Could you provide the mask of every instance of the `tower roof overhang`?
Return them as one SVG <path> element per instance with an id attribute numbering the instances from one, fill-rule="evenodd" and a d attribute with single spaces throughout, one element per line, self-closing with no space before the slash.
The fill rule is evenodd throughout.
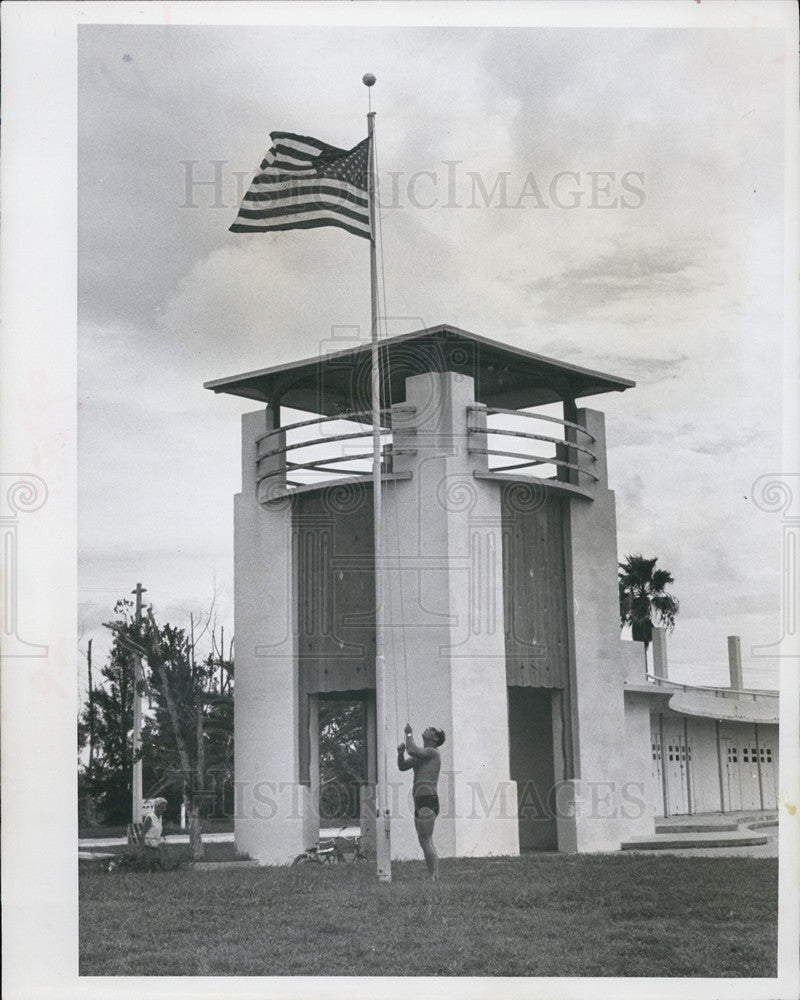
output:
<path id="1" fill-rule="evenodd" d="M 415 374 L 450 371 L 474 378 L 476 401 L 491 407 L 521 409 L 631 388 L 636 382 L 542 356 L 478 336 L 445 324 L 379 341 L 382 407 L 405 400 L 405 379 Z M 205 382 L 204 387 L 218 393 L 227 393 L 275 405 L 281 405 L 329 416 L 369 409 L 371 397 L 371 344 L 366 342 L 355 347 L 299 361 Z"/>

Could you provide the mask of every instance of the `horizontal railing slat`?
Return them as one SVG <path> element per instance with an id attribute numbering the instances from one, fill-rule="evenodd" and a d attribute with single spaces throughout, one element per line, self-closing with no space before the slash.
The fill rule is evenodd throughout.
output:
<path id="1" fill-rule="evenodd" d="M 365 453 L 314 460 L 304 463 L 288 462 L 283 466 L 263 474 L 257 478 L 257 483 L 273 477 L 283 475 L 288 471 L 294 473 L 298 471 L 329 471 L 323 467 L 333 466 L 338 462 L 349 462 L 372 459 L 372 451 Z M 372 470 L 342 470 L 334 468 L 329 470 L 335 474 L 362 475 L 369 478 L 372 474 Z M 394 449 L 391 454 L 398 455 L 413 454 L 414 449 Z M 390 454 L 384 451 L 384 455 Z"/>
<path id="2" fill-rule="evenodd" d="M 356 411 L 354 412 L 345 412 L 332 416 L 322 416 L 282 426 L 267 432 L 256 439 L 256 444 L 281 433 L 299 428 L 306 427 L 339 420 L 370 424 L 372 420 L 372 411 Z M 392 408 L 382 408 L 380 412 L 381 416 L 392 414 Z M 408 411 L 416 408 L 405 405 L 401 405 L 396 408 Z M 382 426 L 387 430 L 391 430 L 391 421 Z"/>
<path id="3" fill-rule="evenodd" d="M 289 451 L 324 445 L 334 442 L 368 437 L 373 433 L 369 430 L 361 432 L 355 432 L 346 434 L 334 435 L 309 441 L 304 441 L 287 444 L 281 447 L 257 456 L 257 462 L 276 455 L 284 454 Z M 340 460 L 346 460 L 346 458 L 340 458 Z"/>
<path id="4" fill-rule="evenodd" d="M 599 481 L 597 476 L 585 469 L 573 463 L 558 459 L 544 456 L 537 456 L 527 455 L 523 453 L 477 448 L 469 448 L 470 454 L 484 454 L 488 456 L 496 456 L 531 460 L 531 465 L 535 459 L 538 464 L 549 465 L 554 465 L 574 470 L 589 477 L 595 482 Z"/>
<path id="5" fill-rule="evenodd" d="M 555 438 L 528 432 L 508 430 L 499 428 L 484 428 L 468 427 L 470 433 L 490 434 L 494 435 L 518 437 L 525 439 L 545 441 L 560 446 L 565 446 L 582 452 L 588 455 L 592 460 L 596 460 L 596 456 L 591 450 L 584 446 L 573 442 L 569 442 L 562 438 Z"/>
<path id="6" fill-rule="evenodd" d="M 547 415 L 515 410 L 493 407 L 470 406 L 469 409 L 474 412 L 484 413 L 488 416 L 499 414 L 546 421 L 556 423 L 560 425 L 574 429 L 582 433 L 592 442 L 596 440 L 586 428 L 579 424 L 559 418 Z"/>

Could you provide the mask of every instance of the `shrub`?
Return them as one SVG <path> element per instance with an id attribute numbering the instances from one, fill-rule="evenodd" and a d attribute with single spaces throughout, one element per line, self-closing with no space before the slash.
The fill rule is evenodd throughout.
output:
<path id="1" fill-rule="evenodd" d="M 174 871 L 184 866 L 186 862 L 183 852 L 172 851 L 162 846 L 157 848 L 139 847 L 129 849 L 110 862 L 108 866 L 108 871 L 128 871 L 143 872 Z"/>

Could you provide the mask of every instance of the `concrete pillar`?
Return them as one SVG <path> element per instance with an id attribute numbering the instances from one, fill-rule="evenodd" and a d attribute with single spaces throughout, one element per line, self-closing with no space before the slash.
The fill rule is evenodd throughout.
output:
<path id="1" fill-rule="evenodd" d="M 651 744 L 652 740 L 651 701 L 649 694 L 629 691 L 625 696 L 625 773 L 630 782 L 625 799 L 625 805 L 630 824 L 623 834 L 626 840 L 639 836 L 652 836 L 655 831 L 655 803 L 661 796 L 661 787 L 653 773 Z"/>
<path id="2" fill-rule="evenodd" d="M 652 632 L 653 672 L 655 676 L 665 680 L 668 679 L 667 638 L 667 632 L 665 628 L 654 626 Z"/>
<path id="3" fill-rule="evenodd" d="M 282 458 L 278 457 L 257 463 L 258 438 L 273 428 L 273 412 L 264 409 L 242 416 L 242 492 L 234 498 L 236 690 L 234 705 L 236 794 L 235 839 L 237 849 L 266 864 L 285 864 L 317 838 L 309 786 L 299 783 L 298 697 L 292 532 L 292 500 L 285 498 L 259 504 L 257 477 Z M 266 450 L 275 447 L 274 438 Z"/>
<path id="4" fill-rule="evenodd" d="M 392 482 L 385 491 L 386 569 L 386 603 L 379 613 L 380 626 L 386 628 L 388 747 L 401 740 L 404 723 L 411 722 L 418 742 L 425 727 L 434 725 L 446 731 L 439 791 L 442 809 L 434 838 L 441 856 L 518 854 L 519 846 L 515 782 L 510 781 L 503 603 L 501 494 L 494 484 L 474 479 L 474 471 L 486 470 L 486 457 L 469 454 L 468 407 L 474 405 L 473 379 L 455 373 L 425 373 L 406 379 L 406 404 L 414 410 L 397 408 L 394 422 L 395 472 L 411 470 L 412 479 Z M 411 772 L 401 773 L 391 763 L 392 851 L 394 858 L 420 857 L 411 808 Z M 471 413 L 472 425 L 480 424 L 481 414 Z M 399 449 L 413 449 L 415 454 L 398 454 Z"/>
<path id="5" fill-rule="evenodd" d="M 731 689 L 738 690 L 742 690 L 744 686 L 743 681 L 741 648 L 741 641 L 739 636 L 727 636 L 730 683 Z"/>
<path id="6" fill-rule="evenodd" d="M 583 852 L 617 850 L 631 826 L 628 816 L 641 808 L 625 800 L 631 790 L 626 788 L 625 759 L 625 721 L 623 691 L 623 670 L 619 655 L 619 606 L 615 498 L 607 486 L 604 416 L 595 410 L 580 409 L 576 419 L 596 439 L 589 445 L 596 455 L 595 461 L 578 451 L 580 466 L 598 478 L 596 482 L 582 475 L 579 482 L 592 490 L 592 499 L 575 498 L 569 501 L 566 538 L 571 645 L 571 711 L 575 775 L 558 789 L 558 850 Z"/>

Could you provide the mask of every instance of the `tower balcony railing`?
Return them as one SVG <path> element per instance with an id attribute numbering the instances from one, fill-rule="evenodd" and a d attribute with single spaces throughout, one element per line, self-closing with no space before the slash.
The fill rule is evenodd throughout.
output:
<path id="1" fill-rule="evenodd" d="M 371 411 L 357 411 L 313 418 L 285 425 L 261 435 L 256 441 L 257 487 L 261 493 L 262 485 L 269 485 L 286 491 L 356 479 L 370 480 L 373 472 L 373 432 Z M 394 454 L 410 454 L 411 449 L 392 450 L 392 410 L 383 408 L 380 412 L 381 463 L 382 473 L 392 474 Z"/>
<path id="2" fill-rule="evenodd" d="M 580 424 L 546 414 L 493 407 L 470 406 L 469 432 L 471 453 L 486 455 L 490 472 L 523 475 L 582 486 L 600 481 L 592 468 L 598 459 L 591 446 L 595 444 L 595 438 Z"/>
<path id="3" fill-rule="evenodd" d="M 581 492 L 599 479 L 593 468 L 598 458 L 592 448 L 596 439 L 580 424 L 546 414 L 483 406 L 469 406 L 467 428 L 470 454 L 485 456 L 489 473 L 571 484 Z M 282 426 L 260 436 L 256 442 L 256 477 L 259 494 L 273 495 L 350 480 L 370 480 L 373 470 L 373 435 L 371 411 L 353 411 L 330 416 L 320 416 Z M 380 411 L 381 468 L 384 475 L 394 475 L 394 456 L 414 454 L 414 448 L 394 447 L 392 418 L 402 418 L 403 444 L 414 434 L 412 406 L 401 405 Z"/>

